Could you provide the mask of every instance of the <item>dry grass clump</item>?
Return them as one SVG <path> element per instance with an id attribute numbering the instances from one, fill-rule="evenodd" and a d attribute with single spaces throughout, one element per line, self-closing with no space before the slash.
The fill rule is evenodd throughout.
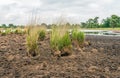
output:
<path id="1" fill-rule="evenodd" d="M 28 54 L 27 52 L 28 55 L 35 56 L 40 54 L 40 50 L 38 48 L 38 41 L 40 40 L 41 41 L 45 39 L 46 31 L 46 27 L 36 25 L 32 24 L 34 25 L 28 25 L 27 28 L 27 36 L 26 40 L 27 46 L 27 50 Z"/>
<path id="2" fill-rule="evenodd" d="M 39 54 L 38 49 L 38 44 L 37 46 L 38 38 L 39 35 L 38 34 L 39 28 L 37 26 L 28 26 L 27 36 L 26 40 L 27 46 L 27 51 L 28 53 L 26 54 L 33 56 L 35 56 Z"/>
<path id="3" fill-rule="evenodd" d="M 28 30 L 26 31 L 27 35 L 26 41 L 27 45 L 27 49 L 28 55 L 30 55 L 35 56 L 40 54 L 40 50 L 38 48 L 38 40 L 44 40 L 46 32 L 46 28 L 44 26 L 40 26 L 39 22 L 40 24 L 40 17 L 36 15 L 32 14 L 32 15 L 29 21 L 28 26 L 26 26 L 25 30 Z"/>
<path id="4" fill-rule="evenodd" d="M 26 33 L 25 29 L 20 28 L 16 28 L 14 32 L 12 33 L 19 34 L 25 34 Z"/>

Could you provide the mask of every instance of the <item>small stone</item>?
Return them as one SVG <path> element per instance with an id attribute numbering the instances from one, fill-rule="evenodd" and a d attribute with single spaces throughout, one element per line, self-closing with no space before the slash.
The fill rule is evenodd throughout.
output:
<path id="1" fill-rule="evenodd" d="M 81 48 L 78 48 L 78 51 L 83 52 Z"/>
<path id="2" fill-rule="evenodd" d="M 99 52 L 97 51 L 99 50 L 95 49 L 90 50 L 94 53 Z"/>
<path id="3" fill-rule="evenodd" d="M 21 57 L 18 53 L 16 56 L 15 54 L 15 59 L 19 60 Z"/>
<path id="4" fill-rule="evenodd" d="M 58 50 L 54 52 L 54 56 L 60 56 L 61 52 L 61 51 Z"/>
<path id="5" fill-rule="evenodd" d="M 100 48 L 100 51 L 103 51 L 104 49 L 105 48 Z"/>
<path id="6" fill-rule="evenodd" d="M 13 55 L 9 55 L 7 59 L 9 61 L 13 60 L 14 58 L 14 56 Z"/>
<path id="7" fill-rule="evenodd" d="M 120 67 L 118 67 L 118 71 L 120 71 Z"/>
<path id="8" fill-rule="evenodd" d="M 99 67 L 94 66 L 90 66 L 88 69 L 89 72 L 94 72 L 99 69 L 97 68 Z"/>
<path id="9" fill-rule="evenodd" d="M 86 46 L 89 46 L 89 42 L 85 41 L 87 42 L 84 42 L 85 47 Z"/>
<path id="10" fill-rule="evenodd" d="M 40 66 L 37 66 L 37 69 L 41 68 L 39 69 L 43 70 L 46 70 L 47 66 L 48 65 L 46 61 L 43 62 L 43 64 L 42 62 Z"/>
<path id="11" fill-rule="evenodd" d="M 82 48 L 83 52 L 86 48 L 84 48 L 86 47 Z"/>
<path id="12" fill-rule="evenodd" d="M 0 73 L 4 72 L 4 70 L 1 66 L 0 69 Z"/>
<path id="13" fill-rule="evenodd" d="M 109 72 L 109 67 L 105 67 L 104 70 L 105 68 L 105 72 Z"/>
<path id="14" fill-rule="evenodd" d="M 38 70 L 40 67 L 38 64 L 35 68 L 35 70 Z"/>

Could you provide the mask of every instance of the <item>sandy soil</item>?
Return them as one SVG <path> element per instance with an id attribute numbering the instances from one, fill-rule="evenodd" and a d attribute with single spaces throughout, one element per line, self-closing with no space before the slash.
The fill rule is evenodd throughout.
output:
<path id="1" fill-rule="evenodd" d="M 69 56 L 60 57 L 59 59 L 53 56 L 49 44 L 49 38 L 47 38 L 43 41 L 39 42 L 40 56 L 33 57 L 29 57 L 26 55 L 25 36 L 26 35 L 18 35 L 12 34 L 14 35 L 0 36 L 0 78 L 120 78 L 120 37 L 113 37 L 93 36 L 88 36 L 86 37 L 86 41 L 89 42 L 89 45 L 85 45 L 79 50 L 77 50 L 73 45 L 73 54 Z"/>

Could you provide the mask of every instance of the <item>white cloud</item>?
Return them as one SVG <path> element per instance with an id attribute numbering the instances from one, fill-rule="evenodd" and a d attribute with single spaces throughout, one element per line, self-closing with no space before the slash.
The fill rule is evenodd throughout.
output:
<path id="1" fill-rule="evenodd" d="M 90 6 L 89 7 L 97 9 L 101 8 L 100 7 L 98 4 L 92 3 L 88 5 Z"/>
<path id="2" fill-rule="evenodd" d="M 0 24 L 5 23 L 24 24 L 28 23 L 27 22 L 28 16 L 32 13 L 41 17 L 41 22 L 52 23 L 58 17 L 62 14 L 67 17 L 71 22 L 78 23 L 82 21 L 86 21 L 89 18 L 96 17 L 94 16 L 99 16 L 101 19 L 111 15 L 112 14 L 116 14 L 120 15 L 120 10 L 119 12 L 120 4 L 119 6 L 120 2 L 119 0 L 58 0 L 60 1 L 56 0 L 0 0 L 0 18 Z"/>
<path id="3" fill-rule="evenodd" d="M 0 5 L 4 5 L 14 3 L 16 1 L 12 0 L 0 0 Z"/>
<path id="4" fill-rule="evenodd" d="M 116 0 L 104 0 L 104 3 L 111 3 Z"/>

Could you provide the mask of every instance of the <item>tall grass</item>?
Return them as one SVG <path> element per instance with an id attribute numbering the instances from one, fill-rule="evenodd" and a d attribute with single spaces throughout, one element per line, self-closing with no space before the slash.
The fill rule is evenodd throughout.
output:
<path id="1" fill-rule="evenodd" d="M 71 41 L 70 36 L 68 31 L 68 27 L 65 25 L 60 25 L 53 27 L 51 33 L 50 40 L 50 44 L 53 50 L 58 51 L 58 50 L 61 51 L 62 54 L 62 50 L 63 51 L 63 53 L 65 48 L 69 48 L 70 51 L 71 47 Z M 70 53 L 68 50 L 67 53 Z"/>
<path id="2" fill-rule="evenodd" d="M 40 26 L 38 33 L 39 37 L 38 35 L 38 40 L 43 41 L 45 39 L 46 33 L 47 28 L 44 26 Z"/>
<path id="3" fill-rule="evenodd" d="M 35 56 L 41 53 L 40 52 L 40 51 L 38 47 L 38 41 L 40 40 L 44 40 L 46 33 L 46 27 L 42 26 L 40 26 L 40 17 L 36 15 L 32 14 L 32 15 L 29 21 L 27 26 L 25 28 L 27 34 L 26 41 L 27 45 L 26 43 L 27 49 L 27 51 L 29 55 Z"/>
<path id="4" fill-rule="evenodd" d="M 26 39 L 27 55 L 28 54 L 30 56 L 35 56 L 39 54 L 40 52 L 38 50 L 38 44 L 37 46 L 38 42 L 38 38 L 39 34 L 38 36 L 39 29 L 38 25 L 37 27 L 39 19 L 37 16 L 37 15 L 32 14 L 29 19 L 28 22 L 28 23 L 25 28 L 27 34 Z"/>
<path id="5" fill-rule="evenodd" d="M 39 31 L 37 27 L 35 26 L 31 27 L 29 27 L 28 30 L 27 38 L 26 39 L 26 44 L 27 42 L 26 46 L 27 44 L 27 49 L 28 55 L 35 56 L 39 54 L 38 49 L 37 40 L 38 42 L 38 31 Z"/>
<path id="6" fill-rule="evenodd" d="M 30 55 L 35 56 L 40 54 L 40 52 L 38 48 L 38 40 L 44 40 L 46 33 L 46 29 L 43 27 L 35 25 L 30 25 L 29 27 L 28 25 L 27 34 L 26 42 L 27 44 L 27 49 L 28 55 Z"/>
<path id="7" fill-rule="evenodd" d="M 53 49 L 54 49 L 58 50 L 58 46 L 59 36 L 60 32 L 59 34 L 59 29 L 56 27 L 52 27 L 50 38 L 50 44 L 52 48 Z"/>
<path id="8" fill-rule="evenodd" d="M 59 42 L 58 46 L 59 50 L 61 50 L 65 47 L 69 47 L 71 44 L 71 40 L 68 32 L 67 32 L 59 39 L 58 43 Z"/>
<path id="9" fill-rule="evenodd" d="M 80 45 L 84 43 L 85 37 L 84 33 L 79 30 L 79 28 L 73 28 L 72 33 L 72 38 L 73 42 L 76 42 L 74 43 Z"/>

